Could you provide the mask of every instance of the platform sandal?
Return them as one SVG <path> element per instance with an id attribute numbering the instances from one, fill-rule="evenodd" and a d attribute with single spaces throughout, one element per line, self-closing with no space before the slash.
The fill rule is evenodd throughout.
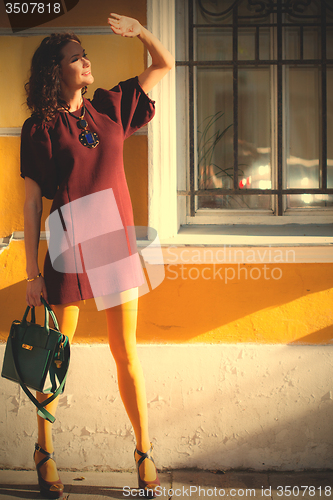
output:
<path id="1" fill-rule="evenodd" d="M 157 496 L 156 487 L 160 486 L 160 482 L 158 478 L 156 466 L 153 458 L 151 454 L 153 447 L 151 443 L 151 447 L 145 454 L 135 448 L 134 457 L 135 459 L 135 452 L 140 456 L 140 460 L 136 461 L 136 466 L 138 478 L 138 483 L 139 489 L 144 491 L 146 498 L 154 498 Z M 141 479 L 139 470 L 140 466 L 145 459 L 149 459 L 154 463 L 156 472 L 156 480 L 146 481 Z"/>
<path id="2" fill-rule="evenodd" d="M 50 482 L 45 480 L 42 476 L 40 471 L 40 467 L 44 464 L 50 459 L 54 460 L 54 453 L 51 454 L 47 452 L 36 443 L 35 445 L 34 458 L 37 451 L 45 455 L 45 456 L 36 466 L 38 476 L 38 480 L 40 492 L 44 497 L 52 499 L 59 498 L 63 495 L 64 486 L 60 479 L 56 481 Z"/>

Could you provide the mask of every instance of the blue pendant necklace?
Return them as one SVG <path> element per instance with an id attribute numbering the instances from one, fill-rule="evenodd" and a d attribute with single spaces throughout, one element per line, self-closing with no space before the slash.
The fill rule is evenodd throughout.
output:
<path id="1" fill-rule="evenodd" d="M 88 130 L 88 124 L 84 117 L 86 108 L 84 103 L 82 107 L 82 112 L 80 117 L 76 117 L 73 113 L 67 110 L 69 114 L 77 120 L 77 127 L 82 131 L 79 136 L 79 140 L 84 147 L 91 148 L 95 148 L 99 143 L 99 138 L 97 133 Z"/>

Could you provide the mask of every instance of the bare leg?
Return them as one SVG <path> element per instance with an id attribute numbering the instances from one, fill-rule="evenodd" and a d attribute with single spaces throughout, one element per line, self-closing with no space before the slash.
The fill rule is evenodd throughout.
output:
<path id="1" fill-rule="evenodd" d="M 137 352 L 136 343 L 137 310 L 138 304 L 137 293 L 135 299 L 126 302 L 126 297 L 133 296 L 133 289 L 126 292 L 122 292 L 122 303 L 118 306 L 113 307 L 106 310 L 109 344 L 116 363 L 117 368 L 119 391 L 127 413 L 133 426 L 137 444 L 137 449 L 145 453 L 150 449 L 150 443 L 148 431 L 148 424 L 147 405 L 144 376 Z M 156 472 L 154 464 L 149 460 L 145 460 L 140 467 L 140 475 L 143 480 L 150 481 L 156 479 Z M 136 461 L 141 457 L 137 456 Z"/>
<path id="2" fill-rule="evenodd" d="M 79 313 L 79 302 L 65 305 L 56 305 L 52 306 L 58 321 L 60 331 L 64 334 L 68 336 L 70 342 L 72 341 L 77 325 Z M 49 453 L 53 453 L 54 452 L 52 437 L 52 424 L 41 417 L 37 415 L 38 433 L 38 443 L 43 449 Z M 52 482 L 58 480 L 59 478 L 55 462 L 52 460 L 48 460 L 45 464 L 41 466 L 40 471 L 44 480 Z M 45 407 L 52 415 L 55 415 L 59 397 Z M 39 463 L 46 456 L 40 452 L 36 452 L 35 457 L 35 464 Z M 36 397 L 41 402 L 45 400 L 50 395 L 37 392 Z"/>

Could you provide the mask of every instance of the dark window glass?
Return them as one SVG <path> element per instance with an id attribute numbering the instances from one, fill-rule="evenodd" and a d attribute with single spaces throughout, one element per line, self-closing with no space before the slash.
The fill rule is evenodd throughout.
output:
<path id="1" fill-rule="evenodd" d="M 195 216 L 198 210 L 241 210 L 268 211 L 274 215 L 282 215 L 287 211 L 331 207 L 333 196 L 333 141 L 328 140 L 333 134 L 333 3 L 327 0 L 309 0 L 305 2 L 233 0 L 188 0 L 188 56 L 177 62 L 178 67 L 188 67 L 189 111 L 189 158 L 188 189 L 179 194 L 189 196 L 189 214 Z"/>

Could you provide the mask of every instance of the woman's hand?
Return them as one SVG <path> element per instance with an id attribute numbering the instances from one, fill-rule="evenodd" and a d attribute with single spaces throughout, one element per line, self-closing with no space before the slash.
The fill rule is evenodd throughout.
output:
<path id="1" fill-rule="evenodd" d="M 32 307 L 34 306 L 37 307 L 42 305 L 40 296 L 42 295 L 46 302 L 48 301 L 46 287 L 44 279 L 41 275 L 40 277 L 32 281 L 27 283 L 26 296 L 26 301 L 29 306 Z"/>
<path id="2" fill-rule="evenodd" d="M 129 17 L 123 16 L 113 13 L 109 15 L 113 17 L 108 18 L 108 22 L 113 32 L 116 34 L 127 37 L 134 37 L 138 36 L 141 32 L 142 27 L 140 23 L 135 19 Z"/>
<path id="3" fill-rule="evenodd" d="M 174 65 L 174 59 L 170 52 L 165 48 L 159 40 L 136 20 L 132 18 L 111 13 L 108 22 L 114 33 L 122 36 L 131 37 L 138 37 L 148 50 L 152 59 L 152 64 L 138 76 L 139 82 L 145 93 L 149 92 L 166 74 Z"/>

